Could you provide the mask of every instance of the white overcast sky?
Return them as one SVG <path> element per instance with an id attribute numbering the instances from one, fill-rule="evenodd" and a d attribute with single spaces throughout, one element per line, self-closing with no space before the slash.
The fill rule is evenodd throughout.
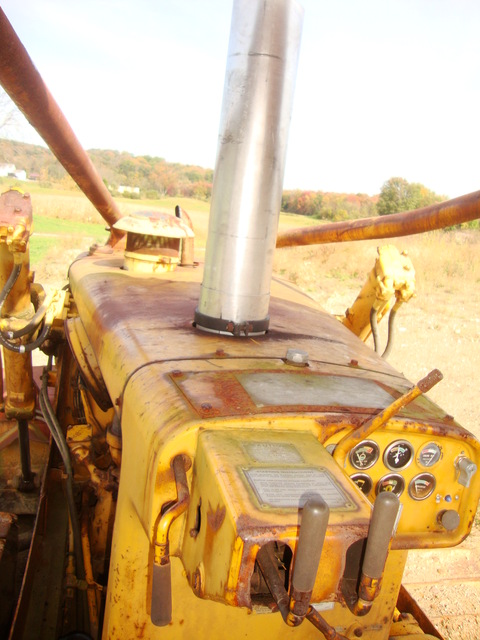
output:
<path id="1" fill-rule="evenodd" d="M 389 177 L 398 176 L 423 184 L 440 194 L 452 197 L 480 189 L 480 0 L 303 0 L 305 16 L 284 186 L 288 188 L 375 194 Z M 232 5 L 231 0 L 4 0 L 1 5 L 84 147 L 120 150 L 163 157 L 168 161 L 214 168 Z"/>

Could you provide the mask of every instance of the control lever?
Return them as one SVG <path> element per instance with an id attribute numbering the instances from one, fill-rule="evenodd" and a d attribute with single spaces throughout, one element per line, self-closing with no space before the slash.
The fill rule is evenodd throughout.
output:
<path id="1" fill-rule="evenodd" d="M 369 612 L 380 587 L 381 580 L 388 554 L 390 543 L 395 533 L 396 525 L 400 504 L 398 497 L 391 492 L 381 492 L 375 500 L 369 531 L 358 591 L 358 597 L 352 609 L 356 616 L 362 616 Z"/>
<path id="2" fill-rule="evenodd" d="M 318 496 L 307 501 L 303 509 L 302 519 L 296 553 L 291 588 L 289 597 L 278 571 L 278 563 L 273 550 L 272 544 L 265 544 L 258 553 L 256 560 L 267 585 L 285 622 L 290 626 L 296 626 L 302 622 L 305 617 L 320 631 L 327 640 L 347 640 L 347 638 L 336 631 L 310 604 L 310 600 L 318 568 L 328 522 L 329 512 L 328 505 Z"/>
<path id="3" fill-rule="evenodd" d="M 395 400 L 378 414 L 357 428 L 350 432 L 341 439 L 333 452 L 333 456 L 337 463 L 343 468 L 348 454 L 351 449 L 383 425 L 392 417 L 420 395 L 427 392 L 435 385 L 443 379 L 443 375 L 438 369 L 434 369 L 409 390 L 401 396 Z"/>
<path id="4" fill-rule="evenodd" d="M 470 486 L 470 482 L 477 470 L 477 465 L 471 460 L 465 456 L 459 456 L 455 463 L 455 467 L 458 474 L 457 482 L 463 486 L 467 488 Z"/>
<path id="5" fill-rule="evenodd" d="M 296 626 L 301 623 L 307 614 L 310 606 L 310 602 L 322 551 L 329 518 L 329 508 L 327 504 L 319 495 L 305 502 L 303 510 L 300 529 L 296 551 L 290 591 L 289 610 L 286 621 L 289 626 Z"/>
<path id="6" fill-rule="evenodd" d="M 169 533 L 172 522 L 182 514 L 188 507 L 190 498 L 186 475 L 187 468 L 190 464 L 189 460 L 181 455 L 176 455 L 172 462 L 172 466 L 177 492 L 177 501 L 170 505 L 158 518 L 155 526 L 154 541 L 154 558 L 152 572 L 151 619 L 153 624 L 157 626 L 166 626 L 171 622 L 172 610 L 171 575 L 169 543 Z"/>

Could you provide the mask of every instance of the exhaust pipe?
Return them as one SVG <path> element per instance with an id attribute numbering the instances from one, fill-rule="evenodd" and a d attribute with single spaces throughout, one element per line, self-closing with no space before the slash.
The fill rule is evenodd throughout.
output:
<path id="1" fill-rule="evenodd" d="M 304 9 L 294 0 L 235 0 L 233 10 L 217 156 L 212 194 L 209 229 L 206 248 L 205 269 L 199 302 L 195 314 L 195 323 L 198 328 L 215 333 L 239 335 L 256 335 L 265 333 L 268 328 L 268 311 L 273 260 L 281 201 L 288 131 L 290 121 Z"/>

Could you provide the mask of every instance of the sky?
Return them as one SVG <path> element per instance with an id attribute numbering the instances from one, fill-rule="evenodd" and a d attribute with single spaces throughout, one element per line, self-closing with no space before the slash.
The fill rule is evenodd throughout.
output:
<path id="1" fill-rule="evenodd" d="M 302 0 L 305 13 L 283 188 L 352 193 L 378 194 L 384 182 L 395 176 L 422 183 L 440 195 L 454 197 L 480 189 L 480 2 L 476 0 Z M 168 161 L 214 168 L 232 7 L 232 0 L 21 0 L 3 0 L 2 7 L 83 146 L 162 157 Z M 11 137 L 31 142 L 38 141 L 23 129 Z"/>

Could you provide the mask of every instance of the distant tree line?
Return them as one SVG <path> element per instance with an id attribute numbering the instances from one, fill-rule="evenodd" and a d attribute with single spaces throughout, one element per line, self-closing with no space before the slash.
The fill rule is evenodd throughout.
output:
<path id="1" fill-rule="evenodd" d="M 168 162 L 163 158 L 148 156 L 135 156 L 126 152 L 93 149 L 87 152 L 109 189 L 116 195 L 119 186 L 139 187 L 140 193 L 125 193 L 123 197 L 150 198 L 155 199 L 168 196 L 190 197 L 207 201 L 210 198 L 213 178 L 213 170 L 195 166 Z M 58 186 L 66 188 L 75 188 L 67 173 L 49 149 L 42 146 L 23 143 L 7 139 L 0 139 L 0 163 L 13 163 L 19 169 L 25 169 L 28 175 L 33 176 L 46 186 Z"/>
<path id="2" fill-rule="evenodd" d="M 376 203 L 379 196 L 369 196 L 365 194 L 344 194 L 315 191 L 309 191 L 293 190 L 283 192 L 282 201 L 282 210 L 288 212 L 320 219 L 334 221 L 365 217 L 376 215 Z"/>
<path id="3" fill-rule="evenodd" d="M 167 196 L 189 197 L 202 200 L 210 200 L 213 178 L 213 170 L 191 165 L 171 163 L 160 157 L 146 156 L 135 156 L 127 152 L 93 149 L 88 154 L 108 187 L 118 197 L 118 186 L 138 187 L 138 190 L 124 193 L 122 197 L 156 199 Z M 348 194 L 317 191 L 288 190 L 282 193 L 282 211 L 322 220 L 333 221 L 384 215 L 423 207 L 447 199 L 430 190 L 420 183 L 410 183 L 402 177 L 392 177 L 384 183 L 378 196 L 370 196 L 362 193 Z M 23 169 L 46 186 L 59 186 L 65 188 L 77 188 L 50 150 L 42 146 L 18 142 L 7 139 L 0 139 L 0 163 L 12 163 L 19 169 Z"/>

